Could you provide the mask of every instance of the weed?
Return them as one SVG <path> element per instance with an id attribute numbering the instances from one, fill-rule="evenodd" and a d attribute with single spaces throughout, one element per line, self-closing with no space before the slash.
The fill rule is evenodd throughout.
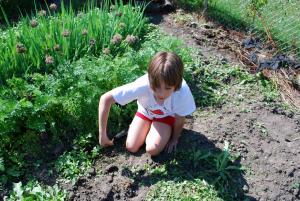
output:
<path id="1" fill-rule="evenodd" d="M 258 122 L 257 121 L 254 125 L 254 127 L 258 129 L 260 131 L 261 135 L 261 136 L 265 138 L 269 135 L 268 130 L 262 123 Z"/>
<path id="2" fill-rule="evenodd" d="M 295 189 L 299 189 L 300 187 L 300 183 L 296 182 L 292 184 L 292 188 Z"/>
<path id="3" fill-rule="evenodd" d="M 263 95 L 264 99 L 267 103 L 271 103 L 277 101 L 279 97 L 279 93 L 277 87 L 276 89 L 276 85 L 271 81 L 263 78 L 259 80 L 262 87 L 261 86 L 261 91 Z"/>
<path id="4" fill-rule="evenodd" d="M 211 197 L 207 196 L 206 192 L 217 192 L 217 194 L 211 193 L 216 200 L 221 199 L 232 200 L 238 190 L 237 183 L 238 178 L 234 179 L 234 175 L 236 176 L 244 170 L 244 169 L 235 163 L 238 156 L 234 157 L 229 154 L 229 146 L 227 142 L 226 143 L 223 151 L 214 153 L 208 150 L 190 149 L 178 152 L 175 154 L 175 158 L 153 169 L 146 169 L 150 176 L 152 183 L 156 183 L 154 187 L 146 197 L 150 200 L 159 200 L 163 199 L 172 200 L 194 200 L 193 196 L 205 196 L 209 201 Z M 200 187 L 203 191 L 197 188 Z M 188 189 L 185 188 L 189 185 Z"/>
<path id="5" fill-rule="evenodd" d="M 156 200 L 160 201 L 167 200 L 199 200 L 216 201 L 220 201 L 224 200 L 219 197 L 217 192 L 212 185 L 206 184 L 208 183 L 203 180 L 197 179 L 195 179 L 191 181 L 161 181 L 156 184 L 154 189 L 151 190 L 147 195 L 146 201 L 147 200 L 152 201 Z"/>
<path id="6" fill-rule="evenodd" d="M 239 111 L 242 113 L 251 113 L 252 111 L 253 110 L 246 108 L 244 108 Z"/>
<path id="7" fill-rule="evenodd" d="M 17 183 L 14 184 L 13 192 L 11 194 L 6 200 L 12 201 L 23 200 L 55 200 L 62 201 L 66 199 L 66 192 L 61 190 L 57 185 L 52 186 L 52 187 L 39 184 L 37 181 L 32 181 L 27 184 L 28 185 L 23 186 L 21 182 Z"/>
<path id="8" fill-rule="evenodd" d="M 55 162 L 55 166 L 57 170 L 63 178 L 68 179 L 74 181 L 80 176 L 85 174 L 88 168 L 92 166 L 92 161 L 87 152 L 85 152 L 81 150 L 77 151 L 71 151 L 66 153 L 59 157 L 59 159 Z"/>

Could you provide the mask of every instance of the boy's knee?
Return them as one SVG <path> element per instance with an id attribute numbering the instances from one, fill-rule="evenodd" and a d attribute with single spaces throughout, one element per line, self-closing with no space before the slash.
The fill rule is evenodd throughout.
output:
<path id="1" fill-rule="evenodd" d="M 126 148 L 129 152 L 134 153 L 136 153 L 139 149 L 139 147 L 133 145 L 127 142 L 126 143 Z"/>
<path id="2" fill-rule="evenodd" d="M 154 156 L 158 155 L 161 151 L 162 150 L 159 150 L 157 145 L 153 144 L 149 145 L 146 145 L 146 152 L 152 156 Z"/>

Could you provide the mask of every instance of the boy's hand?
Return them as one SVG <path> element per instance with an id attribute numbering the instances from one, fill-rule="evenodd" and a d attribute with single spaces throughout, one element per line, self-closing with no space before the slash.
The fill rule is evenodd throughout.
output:
<path id="1" fill-rule="evenodd" d="M 99 143 L 102 147 L 106 147 L 114 145 L 113 140 L 111 140 L 106 136 L 102 136 L 100 133 L 99 138 Z"/>
<path id="2" fill-rule="evenodd" d="M 167 144 L 165 148 L 165 151 L 167 151 L 167 153 L 171 153 L 171 152 L 176 150 L 178 141 L 178 139 L 173 139 L 171 138 Z"/>

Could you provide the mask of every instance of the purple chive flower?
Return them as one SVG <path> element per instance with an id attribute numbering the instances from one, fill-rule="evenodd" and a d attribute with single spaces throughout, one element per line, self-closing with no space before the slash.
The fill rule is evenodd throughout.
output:
<path id="1" fill-rule="evenodd" d="M 54 47 L 55 52 L 56 51 L 59 51 L 61 49 L 59 44 L 56 44 Z"/>
<path id="2" fill-rule="evenodd" d="M 63 37 L 67 37 L 70 36 L 70 31 L 68 30 L 64 30 L 62 34 Z"/>
<path id="3" fill-rule="evenodd" d="M 132 35 L 127 35 L 126 39 L 124 40 L 130 45 L 132 45 L 136 43 L 138 39 L 136 36 Z"/>
<path id="4" fill-rule="evenodd" d="M 53 64 L 54 62 L 54 58 L 52 56 L 46 55 L 45 62 L 47 64 Z"/>
<path id="5" fill-rule="evenodd" d="M 84 13 L 80 11 L 80 12 L 77 13 L 77 17 L 80 18 L 82 18 L 84 14 Z"/>
<path id="6" fill-rule="evenodd" d="M 115 5 L 111 5 L 110 7 L 110 11 L 112 11 L 116 9 L 116 6 Z"/>
<path id="7" fill-rule="evenodd" d="M 111 40 L 111 43 L 115 45 L 119 44 L 119 42 L 120 44 L 122 40 L 122 36 L 118 33 L 116 34 L 115 34 Z"/>
<path id="8" fill-rule="evenodd" d="M 124 14 L 122 12 L 118 12 L 115 14 L 117 17 L 120 17 Z"/>
<path id="9" fill-rule="evenodd" d="M 91 39 L 89 42 L 90 47 L 91 46 L 94 46 L 96 42 L 96 40 L 95 39 Z"/>
<path id="10" fill-rule="evenodd" d="M 30 21 L 31 28 L 32 27 L 34 28 L 37 27 L 39 23 L 38 22 L 38 21 L 34 19 Z"/>
<path id="11" fill-rule="evenodd" d="M 126 24 L 124 23 L 120 23 L 119 26 L 122 30 L 123 29 L 126 27 Z"/>
<path id="12" fill-rule="evenodd" d="M 88 34 L 88 30 L 87 29 L 83 29 L 81 33 L 84 37 L 85 36 Z"/>
<path id="13" fill-rule="evenodd" d="M 51 9 L 49 10 L 56 11 L 57 9 L 57 5 L 55 3 L 51 3 L 49 7 Z"/>
<path id="14" fill-rule="evenodd" d="M 110 54 L 110 49 L 108 48 L 104 48 L 103 50 L 103 54 L 107 54 L 106 55 Z"/>
<path id="15" fill-rule="evenodd" d="M 46 11 L 44 10 L 40 10 L 38 13 L 39 16 L 46 16 Z"/>
<path id="16" fill-rule="evenodd" d="M 25 46 L 23 45 L 25 44 L 19 43 L 16 45 L 16 49 L 17 53 L 22 54 L 20 53 L 25 53 L 27 50 Z"/>

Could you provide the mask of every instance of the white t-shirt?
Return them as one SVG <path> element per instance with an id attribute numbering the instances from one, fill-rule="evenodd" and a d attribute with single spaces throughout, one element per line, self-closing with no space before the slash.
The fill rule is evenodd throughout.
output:
<path id="1" fill-rule="evenodd" d="M 124 105 L 134 100 L 137 100 L 138 107 L 138 111 L 150 119 L 157 118 L 162 118 L 168 116 L 175 116 L 175 114 L 181 116 L 185 116 L 190 114 L 195 111 L 196 108 L 194 99 L 191 93 L 190 89 L 185 80 L 182 81 L 182 85 L 180 89 L 172 93 L 162 104 L 158 104 L 156 101 L 149 83 L 148 74 L 146 74 L 141 77 L 130 83 L 116 88 L 112 90 L 112 95 L 115 101 L 121 105 Z"/>

